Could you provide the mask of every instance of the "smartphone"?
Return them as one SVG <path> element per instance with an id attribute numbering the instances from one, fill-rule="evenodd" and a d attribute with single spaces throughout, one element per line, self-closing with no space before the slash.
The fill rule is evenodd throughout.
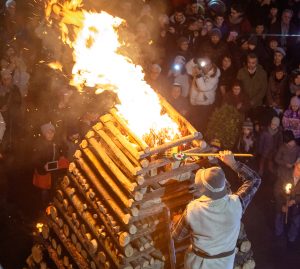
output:
<path id="1" fill-rule="evenodd" d="M 51 171 L 59 169 L 58 168 L 58 161 L 53 161 L 51 162 L 47 162 L 47 171 Z"/>

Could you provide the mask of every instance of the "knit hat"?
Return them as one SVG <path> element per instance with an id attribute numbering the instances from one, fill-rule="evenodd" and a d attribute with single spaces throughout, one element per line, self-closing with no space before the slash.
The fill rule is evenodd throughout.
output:
<path id="1" fill-rule="evenodd" d="M 43 135 L 50 131 L 55 132 L 55 128 L 54 125 L 49 122 L 50 123 L 48 123 L 41 125 L 41 126 L 40 128 Z"/>
<path id="2" fill-rule="evenodd" d="M 222 32 L 217 28 L 213 28 L 209 33 L 210 36 L 219 36 L 217 37 L 222 38 Z"/>
<path id="3" fill-rule="evenodd" d="M 296 106 L 300 107 L 300 98 L 299 100 L 298 96 L 293 96 L 290 101 L 290 105 L 292 106 Z"/>
<path id="4" fill-rule="evenodd" d="M 243 126 L 243 128 L 246 128 L 253 129 L 253 124 L 250 118 L 248 118 L 244 121 Z"/>
<path id="5" fill-rule="evenodd" d="M 220 167 L 212 167 L 205 169 L 199 169 L 196 174 L 195 177 L 195 185 L 199 188 L 199 192 L 201 195 L 205 195 L 213 200 L 215 200 L 219 199 L 223 197 L 227 194 L 226 181 L 225 175 L 223 171 Z"/>
<path id="6" fill-rule="evenodd" d="M 290 130 L 285 130 L 283 133 L 283 141 L 284 143 L 288 143 L 293 140 L 295 140 L 295 138 L 293 132 Z"/>
<path id="7" fill-rule="evenodd" d="M 280 119 L 279 118 L 275 116 L 275 117 L 272 118 L 271 123 L 272 124 L 278 127 L 279 127 L 280 123 Z"/>
<path id="8" fill-rule="evenodd" d="M 284 58 L 286 55 L 286 53 L 284 49 L 280 47 L 277 47 L 274 51 L 275 54 L 277 52 L 283 55 Z"/>

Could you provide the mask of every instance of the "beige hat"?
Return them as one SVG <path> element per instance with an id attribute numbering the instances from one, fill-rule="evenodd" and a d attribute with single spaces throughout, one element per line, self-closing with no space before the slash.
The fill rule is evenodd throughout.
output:
<path id="1" fill-rule="evenodd" d="M 219 199 L 223 197 L 227 194 L 226 181 L 225 175 L 223 171 L 220 167 L 215 166 L 210 168 L 204 169 L 199 169 L 196 174 L 195 177 L 195 183 L 197 187 L 199 187 L 200 196 L 201 195 L 205 195 L 213 200 L 215 200 Z"/>
<path id="2" fill-rule="evenodd" d="M 279 118 L 275 116 L 275 117 L 272 118 L 271 123 L 271 124 L 276 126 L 279 127 L 280 123 L 280 119 Z"/>

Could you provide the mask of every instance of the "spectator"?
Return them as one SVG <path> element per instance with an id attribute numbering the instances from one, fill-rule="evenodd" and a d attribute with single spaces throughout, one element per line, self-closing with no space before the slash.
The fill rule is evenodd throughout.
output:
<path id="1" fill-rule="evenodd" d="M 282 123 L 284 130 L 291 130 L 293 133 L 295 137 L 296 141 L 299 146 L 300 142 L 300 109 L 299 111 L 300 105 L 300 101 L 298 97 L 297 96 L 293 96 L 290 101 L 290 105 L 288 109 L 284 112 L 282 120 Z"/>
<path id="2" fill-rule="evenodd" d="M 286 214 L 288 214 L 288 220 L 289 224 L 287 234 L 288 243 L 287 245 L 289 249 L 294 250 L 296 246 L 296 240 L 298 236 L 299 232 L 300 222 L 300 210 L 299 212 L 300 202 L 299 198 L 300 196 L 300 186 L 299 182 L 300 176 L 300 159 L 297 159 L 294 168 L 290 174 L 285 174 L 284 177 L 278 179 L 276 183 L 274 188 L 274 192 L 276 203 L 276 207 L 277 211 L 275 221 L 275 234 L 280 237 L 284 231 Z M 291 189 L 290 198 L 287 204 L 287 197 L 285 191 L 286 186 L 289 182 L 292 185 Z"/>
<path id="3" fill-rule="evenodd" d="M 198 19 L 204 15 L 205 11 L 204 7 L 197 1 L 199 0 L 193 0 L 190 2 L 192 3 L 187 5 L 185 14 L 188 20 L 191 17 Z"/>
<path id="4" fill-rule="evenodd" d="M 283 143 L 278 150 L 275 157 L 275 161 L 278 166 L 277 167 L 277 175 L 279 179 L 284 178 L 286 174 L 287 175 L 291 174 L 293 169 L 293 167 L 296 162 L 296 161 L 300 156 L 300 148 L 296 143 L 295 138 L 292 131 L 291 130 L 287 130 L 283 132 Z"/>
<path id="5" fill-rule="evenodd" d="M 257 142 L 254 133 L 254 127 L 252 122 L 250 118 L 247 118 L 243 123 L 242 130 L 241 134 L 236 143 L 235 148 L 236 152 L 241 153 L 256 154 L 257 146 Z M 255 159 L 250 157 L 248 157 L 241 160 L 245 163 L 250 167 L 255 170 L 256 170 Z"/>
<path id="6" fill-rule="evenodd" d="M 175 40 L 179 38 L 181 36 L 183 36 L 185 28 L 186 20 L 186 16 L 185 18 L 184 12 L 182 8 L 176 8 L 175 12 L 170 16 L 170 23 L 168 31 L 175 37 Z"/>
<path id="7" fill-rule="evenodd" d="M 150 66 L 150 69 L 148 73 L 146 73 L 145 79 L 150 86 L 157 92 L 164 96 L 167 94 L 166 90 L 169 86 L 167 81 L 162 73 L 162 69 L 160 65 L 156 63 L 155 63 Z"/>
<path id="8" fill-rule="evenodd" d="M 193 77 L 190 94 L 190 102 L 193 107 L 191 114 L 191 120 L 195 127 L 199 130 L 205 130 L 206 126 L 207 120 L 213 108 L 213 105 L 215 101 L 217 87 L 220 74 L 220 71 L 215 64 L 212 63 L 210 59 L 193 59 L 186 64 L 187 73 Z"/>
<path id="9" fill-rule="evenodd" d="M 282 13 L 281 20 L 272 25 L 270 29 L 270 33 L 273 34 L 277 34 L 281 36 L 280 39 L 280 46 L 285 49 L 287 49 L 292 46 L 293 40 L 294 39 L 286 36 L 289 35 L 297 34 L 297 30 L 295 26 L 291 21 L 291 20 L 293 16 L 293 11 L 289 9 L 285 9 Z"/>
<path id="10" fill-rule="evenodd" d="M 295 69 L 291 74 L 289 86 L 289 91 L 291 95 L 293 95 L 300 96 L 300 69 Z"/>
<path id="11" fill-rule="evenodd" d="M 190 86 L 190 79 L 187 73 L 186 74 L 185 65 L 186 61 L 185 60 L 182 56 L 177 56 L 170 70 L 168 75 L 171 79 L 171 82 L 174 83 L 179 84 L 181 88 L 181 96 L 183 97 L 187 97 L 189 96 Z"/>
<path id="12" fill-rule="evenodd" d="M 282 66 L 278 66 L 271 74 L 269 78 L 268 86 L 267 91 L 267 96 L 266 103 L 275 110 L 279 113 L 281 114 L 286 106 L 286 102 L 288 91 L 288 80 L 286 71 L 284 67 Z"/>
<path id="13" fill-rule="evenodd" d="M 224 14 L 217 14 L 214 19 L 214 27 L 220 30 L 222 35 L 222 37 L 227 37 L 228 33 L 228 27 L 226 21 L 225 23 L 225 19 Z"/>
<path id="14" fill-rule="evenodd" d="M 188 113 L 189 111 L 189 103 L 188 99 L 182 96 L 182 88 L 180 84 L 176 83 L 175 82 L 172 86 L 170 94 L 168 98 L 167 99 L 170 103 L 179 113 L 185 117 L 189 117 Z"/>
<path id="15" fill-rule="evenodd" d="M 199 22 L 200 21 L 195 18 L 189 18 L 187 22 L 187 28 L 185 32 L 185 36 L 187 37 L 189 41 L 190 51 L 191 51 L 193 55 L 197 52 L 198 47 L 199 47 L 202 40 L 202 38 L 200 34 L 201 30 L 201 26 Z"/>
<path id="16" fill-rule="evenodd" d="M 250 23 L 247 18 L 246 18 L 244 9 L 241 3 L 239 2 L 235 2 L 231 7 L 230 12 L 227 23 L 228 24 L 229 32 L 234 32 L 238 34 L 239 35 L 249 34 L 251 32 L 252 28 Z"/>
<path id="17" fill-rule="evenodd" d="M 266 21 L 268 29 L 273 28 L 276 23 L 277 23 L 278 19 L 278 12 L 279 10 L 277 5 L 275 4 L 277 3 L 272 3 L 269 8 L 269 13 L 267 17 L 267 23 Z"/>
<path id="18" fill-rule="evenodd" d="M 199 48 L 198 55 L 200 57 L 206 57 L 212 60 L 215 64 L 220 65 L 222 58 L 222 56 L 228 53 L 228 49 L 227 45 L 222 39 L 222 35 L 221 31 L 217 28 L 213 28 L 209 33 L 209 39 L 207 42 L 203 42 L 204 44 Z"/>
<path id="19" fill-rule="evenodd" d="M 250 107 L 249 98 L 243 91 L 241 82 L 236 80 L 236 81 L 233 82 L 231 91 L 225 94 L 223 102 L 236 108 L 243 116 L 246 115 Z"/>
<path id="20" fill-rule="evenodd" d="M 223 55 L 221 64 L 220 68 L 221 76 L 220 74 L 219 84 L 218 84 L 222 98 L 224 97 L 226 93 L 230 91 L 232 82 L 236 76 L 236 70 L 233 64 L 232 56 L 230 54 L 227 54 Z"/>
<path id="21" fill-rule="evenodd" d="M 259 142 L 258 147 L 258 153 L 260 157 L 259 160 L 259 174 L 262 176 L 267 170 L 273 174 L 274 175 L 275 174 L 274 163 L 274 157 L 276 152 L 281 145 L 283 140 L 281 127 L 280 126 L 280 119 L 277 117 L 273 117 L 270 124 L 266 129 L 262 131 Z"/>
<path id="22" fill-rule="evenodd" d="M 40 196 L 43 206 L 46 206 L 50 198 L 51 190 L 58 182 L 57 181 L 59 176 L 63 170 L 60 170 L 67 168 L 68 162 L 63 158 L 62 145 L 55 137 L 55 128 L 50 122 L 45 124 L 41 125 L 41 130 L 42 136 L 37 142 L 34 148 L 33 160 L 35 169 L 33 179 L 33 185 L 40 190 Z"/>
<path id="23" fill-rule="evenodd" d="M 267 88 L 267 75 L 264 69 L 258 64 L 258 60 L 256 54 L 249 54 L 247 57 L 247 65 L 239 70 L 237 75 L 237 79 L 241 81 L 242 85 L 250 99 L 250 104 L 252 108 L 262 105 L 266 92 Z"/>

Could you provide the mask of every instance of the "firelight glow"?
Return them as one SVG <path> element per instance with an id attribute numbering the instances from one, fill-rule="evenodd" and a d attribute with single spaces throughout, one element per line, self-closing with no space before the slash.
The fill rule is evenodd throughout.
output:
<path id="1" fill-rule="evenodd" d="M 286 194 L 290 194 L 291 193 L 292 185 L 293 184 L 290 183 L 286 184 L 285 189 Z"/>
<path id="2" fill-rule="evenodd" d="M 117 17 L 114 17 L 105 12 L 98 13 L 85 11 L 84 9 L 76 10 L 76 8 L 81 7 L 81 1 L 65 1 L 63 5 L 56 3 L 55 0 L 51 0 L 50 6 L 46 7 L 46 15 L 50 16 L 52 12 L 56 18 L 60 18 L 60 26 L 62 33 L 62 38 L 73 50 L 73 56 L 74 64 L 72 72 L 73 77 L 70 84 L 76 87 L 79 91 L 83 91 L 85 86 L 95 88 L 97 94 L 107 90 L 111 90 L 117 93 L 119 99 L 121 104 L 117 106 L 119 114 L 127 121 L 129 128 L 141 138 L 150 133 L 156 136 L 163 134 L 165 143 L 172 140 L 177 136 L 180 136 L 178 126 L 167 114 L 161 115 L 161 107 L 159 98 L 152 88 L 145 82 L 142 67 L 133 63 L 129 58 L 117 53 L 118 50 L 121 46 L 117 32 L 117 28 L 125 21 Z M 75 30 L 76 36 L 73 41 L 68 37 L 69 27 L 73 27 L 77 25 Z"/>

